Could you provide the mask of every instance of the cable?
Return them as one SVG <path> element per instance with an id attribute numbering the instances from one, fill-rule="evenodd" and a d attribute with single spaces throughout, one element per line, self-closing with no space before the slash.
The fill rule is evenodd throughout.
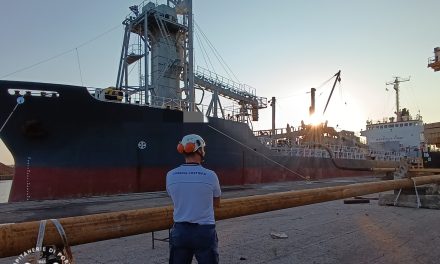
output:
<path id="1" fill-rule="evenodd" d="M 311 180 L 309 179 L 311 178 L 307 176 L 303 176 L 303 175 L 291 170 L 285 166 L 273 160 L 261 153 L 254 151 L 254 149 L 253 149 L 239 141 L 230 136 L 215 128 L 210 125 L 207 126 L 209 127 L 215 131 L 228 138 L 246 148 L 249 150 L 250 150 L 268 160 L 294 174 L 298 176 L 307 181 Z"/>
<path id="2" fill-rule="evenodd" d="M 296 96 L 301 95 L 304 93 L 310 93 L 308 89 L 307 91 L 303 92 L 299 92 L 292 95 L 289 95 L 289 96 L 278 99 L 279 100 L 284 100 L 284 99 Z M 335 77 L 335 75 L 333 75 L 333 76 L 329 78 L 329 79 L 325 81 L 321 84 L 315 88 L 317 90 L 321 88 Z M 318 94 L 318 97 L 322 95 L 323 93 L 323 91 L 320 91 L 322 92 Z"/>
<path id="3" fill-rule="evenodd" d="M 78 50 L 79 49 L 75 48 L 76 52 L 77 60 L 79 71 L 81 82 L 82 86 L 84 86 L 84 84 L 83 80 L 81 67 L 80 62 Z"/>
<path id="4" fill-rule="evenodd" d="M 139 62 L 140 61 L 135 61 L 137 62 L 133 65 L 128 74 L 129 77 L 131 73 L 136 67 L 136 66 Z"/>
<path id="5" fill-rule="evenodd" d="M 214 72 L 214 68 L 212 63 L 206 50 L 205 49 L 203 44 L 200 39 L 199 34 L 197 31 L 193 31 L 195 32 L 197 42 L 198 42 L 200 47 L 202 51 L 202 56 L 205 62 L 207 68 L 211 70 Z M 209 63 L 207 62 L 206 58 L 208 59 Z M 210 64 L 211 68 L 209 68 L 209 66 Z M 206 53 L 206 57 L 205 59 L 205 55 Z"/>
<path id="6" fill-rule="evenodd" d="M 16 110 L 20 103 L 17 102 L 17 103 L 7 118 L 0 129 L 0 133 L 1 132 L 9 120 L 12 115 L 15 111 Z"/>
<path id="7" fill-rule="evenodd" d="M 287 96 L 283 96 L 283 97 L 278 99 L 277 97 L 277 101 L 280 101 L 288 99 L 292 97 L 294 97 L 302 95 L 306 95 L 306 94 L 311 92 L 308 91 L 301 91 L 303 92 L 298 92 L 294 94 Z"/>
<path id="8" fill-rule="evenodd" d="M 324 86 L 326 84 L 330 81 L 336 76 L 334 75 L 327 80 L 317 87 L 315 89 L 317 90 Z"/>
<path id="9" fill-rule="evenodd" d="M 105 35 L 113 31 L 121 26 L 122 25 L 117 25 L 119 26 L 114 27 L 95 37 L 71 49 L 65 51 L 53 56 L 33 64 L 17 70 L 2 76 L 0 78 L 1 79 L 32 68 L 39 65 L 47 62 L 71 52 L 78 48 L 80 48 L 88 44 Z"/>
<path id="10" fill-rule="evenodd" d="M 199 31 L 206 41 L 208 45 L 212 50 L 217 59 L 220 63 L 220 64 L 225 71 L 228 76 L 228 77 L 232 79 L 233 78 L 229 75 L 229 72 L 235 77 L 236 81 L 239 83 L 241 83 L 237 76 L 234 73 L 225 61 L 220 54 L 201 29 L 199 25 L 194 21 L 194 23 Z M 226 67 L 226 68 L 224 67 L 225 65 Z M 229 71 L 228 73 L 228 68 L 229 70 Z"/>

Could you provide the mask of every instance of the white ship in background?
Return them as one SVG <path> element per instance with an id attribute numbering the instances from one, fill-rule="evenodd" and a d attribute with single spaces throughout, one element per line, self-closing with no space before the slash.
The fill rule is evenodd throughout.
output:
<path id="1" fill-rule="evenodd" d="M 422 150 L 425 145 L 424 132 L 424 126 L 422 118 L 419 113 L 413 118 L 407 108 L 400 109 L 399 92 L 399 86 L 401 82 L 409 81 L 409 79 L 403 79 L 396 76 L 394 81 L 387 83 L 387 85 L 392 85 L 396 93 L 396 108 L 395 117 L 384 118 L 383 120 L 375 122 L 369 120 L 367 121 L 366 130 L 361 131 L 361 135 L 365 137 L 368 145 L 374 156 L 374 151 L 383 152 L 387 152 L 390 154 L 409 158 L 413 164 L 422 165 Z"/>

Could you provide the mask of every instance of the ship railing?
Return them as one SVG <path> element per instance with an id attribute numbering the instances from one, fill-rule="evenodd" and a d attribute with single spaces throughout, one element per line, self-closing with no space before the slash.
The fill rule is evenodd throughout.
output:
<path id="1" fill-rule="evenodd" d="M 202 67 L 198 66 L 195 72 L 196 76 L 207 81 L 211 83 L 215 83 L 218 86 L 220 86 L 236 94 L 239 94 L 243 96 L 247 96 L 251 95 L 253 97 L 257 96 L 256 95 L 256 89 L 248 85 L 242 83 L 236 82 L 228 78 L 222 76 L 216 73 Z"/>
<path id="2" fill-rule="evenodd" d="M 154 3 L 156 7 L 163 4 L 164 5 L 168 5 L 169 1 L 170 0 L 146 0 L 142 1 L 138 6 L 137 4 L 138 14 L 142 14 L 145 6 L 150 3 Z M 137 18 L 135 17 L 139 16 L 132 11 L 127 15 L 126 16 L 126 20 L 129 20 L 133 18 Z M 183 18 L 182 18 L 178 16 L 177 18 L 179 23 L 182 24 L 183 24 Z M 166 19 L 173 22 L 176 22 L 170 19 Z M 163 19 L 165 20 L 166 18 L 164 15 Z M 155 12 L 159 12 L 155 9 L 154 10 Z"/>
<path id="3" fill-rule="evenodd" d="M 388 161 L 399 161 L 405 156 L 404 154 L 400 152 L 386 151 L 370 150 L 368 156 L 373 159 L 377 160 Z"/>
<path id="4" fill-rule="evenodd" d="M 154 107 L 160 108 L 177 109 L 181 110 L 188 107 L 188 103 L 187 102 L 183 100 L 156 96 L 151 96 L 151 100 L 149 106 Z"/>
<path id="5" fill-rule="evenodd" d="M 335 159 L 344 159 L 361 160 L 372 159 L 386 161 L 399 161 L 403 156 L 402 154 L 397 152 L 375 151 L 369 151 L 365 149 L 361 148 L 345 146 L 335 145 L 331 145 L 327 144 L 326 146 L 329 148 L 332 154 Z M 317 148 L 310 145 L 284 146 L 271 146 L 272 141 L 264 138 L 260 138 L 261 142 L 272 150 L 284 155 L 300 157 L 317 158 L 330 158 L 328 151 L 322 148 Z"/>
<path id="6" fill-rule="evenodd" d="M 272 150 L 290 156 L 302 157 L 313 158 L 330 158 L 330 155 L 327 150 L 320 148 L 314 148 L 294 147 L 290 148 L 282 147 L 271 147 Z M 341 152 L 337 151 L 332 153 L 334 158 L 339 159 L 366 160 L 366 155 L 361 152 Z"/>
<path id="7" fill-rule="evenodd" d="M 258 137 L 262 137 L 276 135 L 283 135 L 291 133 L 289 132 L 294 132 L 299 130 L 292 126 L 288 127 L 290 128 L 276 128 L 274 131 L 274 133 L 272 133 L 272 129 L 258 130 L 253 131 L 254 136 Z"/>
<path id="8" fill-rule="evenodd" d="M 96 90 L 102 88 L 88 87 L 87 88 L 88 91 L 95 99 L 108 102 L 126 104 L 145 105 L 145 106 L 163 109 L 171 109 L 175 110 L 188 111 L 190 105 L 187 101 L 179 99 L 162 97 L 158 96 L 154 96 L 150 95 L 147 104 L 139 103 L 143 101 L 138 98 L 133 97 L 133 95 L 130 96 L 130 102 L 125 101 L 125 96 L 122 101 L 109 100 L 105 99 L 99 99 L 94 96 Z M 220 112 L 218 117 L 226 120 L 230 120 L 240 122 L 244 121 L 240 118 L 242 115 L 240 106 L 232 105 L 230 106 L 224 106 L 223 111 L 224 117 L 221 112 Z M 198 110 L 206 115 L 209 106 L 202 104 L 196 104 L 196 107 Z M 213 114 L 210 115 L 213 116 Z"/>
<path id="9" fill-rule="evenodd" d="M 151 107 L 173 109 L 177 110 L 188 111 L 189 103 L 184 100 L 168 98 L 155 96 L 150 96 L 151 101 L 148 105 Z M 237 121 L 240 121 L 238 117 L 240 114 L 240 109 L 234 107 L 230 108 L 226 107 L 223 110 L 224 116 L 220 113 L 220 118 Z M 196 106 L 198 110 L 206 115 L 207 111 L 210 106 L 202 104 L 197 104 Z"/>

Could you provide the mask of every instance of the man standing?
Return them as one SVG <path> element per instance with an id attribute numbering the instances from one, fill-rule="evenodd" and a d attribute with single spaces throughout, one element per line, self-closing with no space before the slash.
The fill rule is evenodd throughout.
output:
<path id="1" fill-rule="evenodd" d="M 178 152 L 183 154 L 186 163 L 168 172 L 166 179 L 166 188 L 168 193 L 171 197 L 174 205 L 174 211 L 173 215 L 174 223 L 171 233 L 170 240 L 170 256 L 169 263 L 191 263 L 195 254 L 198 264 L 219 263 L 218 250 L 217 251 L 218 243 L 217 234 L 215 228 L 214 207 L 219 207 L 221 192 L 219 183 L 216 173 L 201 166 L 205 156 L 205 142 L 199 135 L 191 134 L 183 137 L 177 148 Z"/>

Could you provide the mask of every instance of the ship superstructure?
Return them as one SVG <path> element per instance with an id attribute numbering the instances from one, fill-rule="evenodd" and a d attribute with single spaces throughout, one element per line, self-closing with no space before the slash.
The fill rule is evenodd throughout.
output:
<path id="1" fill-rule="evenodd" d="M 117 79 L 115 88 L 124 92 L 125 102 L 154 107 L 177 109 L 187 113 L 187 117 L 197 118 L 197 113 L 203 113 L 207 116 L 226 118 L 234 117 L 238 121 L 250 123 L 250 121 L 258 121 L 258 110 L 267 107 L 267 98 L 256 96 L 256 89 L 248 85 L 236 82 L 201 67 L 194 68 L 193 40 L 194 30 L 192 12 L 192 1 L 183 0 L 169 1 L 164 4 L 156 4 L 152 2 L 144 2 L 138 6 L 130 6 L 131 12 L 123 22 L 125 29 Z M 212 96 L 209 105 L 205 105 L 196 98 L 196 90 L 211 92 Z M 220 96 L 234 101 L 238 106 L 232 111 L 228 111 L 221 105 Z M 129 78 L 130 70 L 129 66 L 137 62 L 138 76 L 134 78 Z"/>
<path id="2" fill-rule="evenodd" d="M 396 117 L 385 118 L 376 122 L 369 120 L 367 121 L 366 130 L 361 131 L 361 135 L 366 137 L 368 147 L 373 150 L 380 151 L 384 151 L 394 153 L 402 157 L 406 157 L 410 158 L 415 162 L 420 163 L 421 153 L 421 148 L 424 143 L 424 126 L 422 118 L 418 113 L 414 119 L 407 108 L 400 109 L 400 102 L 399 95 L 401 82 L 409 81 L 409 79 L 404 79 L 397 77 L 395 77 L 394 81 L 386 83 L 388 85 L 392 85 L 396 93 Z"/>

